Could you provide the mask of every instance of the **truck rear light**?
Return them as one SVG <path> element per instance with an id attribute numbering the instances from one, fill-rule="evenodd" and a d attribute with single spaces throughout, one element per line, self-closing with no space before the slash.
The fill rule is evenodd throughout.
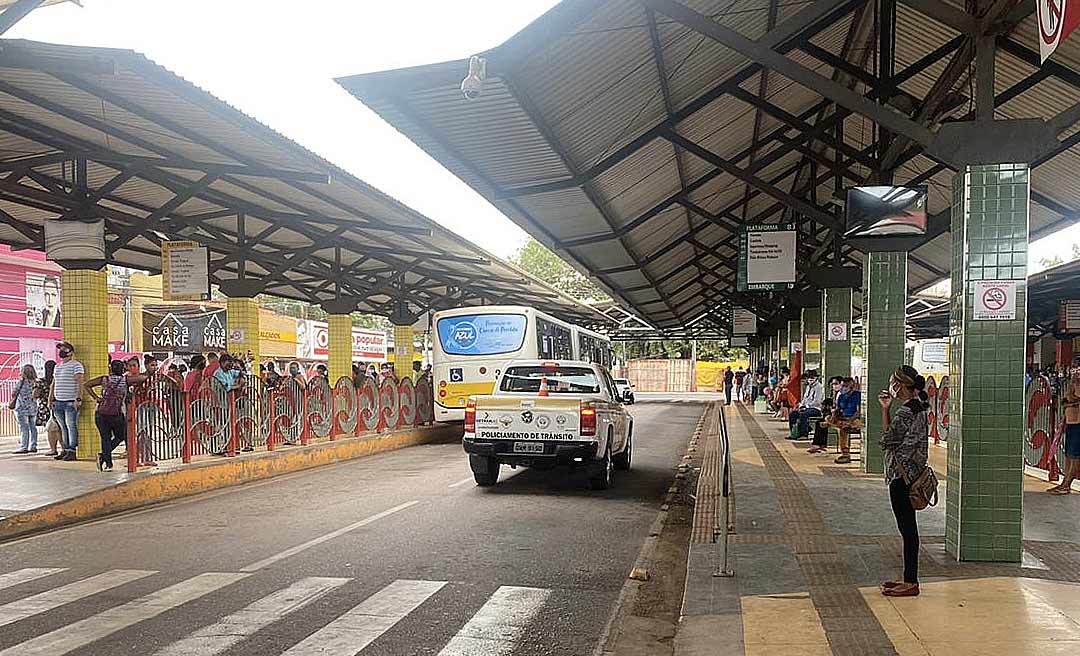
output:
<path id="1" fill-rule="evenodd" d="M 439 385 L 440 388 L 444 388 L 447 386 L 447 382 L 444 380 L 440 380 Z"/>
<path id="2" fill-rule="evenodd" d="M 444 389 L 440 389 L 439 392 L 439 397 L 444 399 L 447 395 L 447 391 Z"/>
<path id="3" fill-rule="evenodd" d="M 558 362 L 553 362 L 549 361 L 547 362 L 543 362 L 541 366 L 544 369 L 553 370 L 559 368 Z"/>
<path id="4" fill-rule="evenodd" d="M 466 404 L 464 418 L 464 433 L 475 433 L 476 421 L 476 408 L 475 401 L 470 399 Z"/>
<path id="5" fill-rule="evenodd" d="M 483 375 L 487 373 L 487 371 L 486 367 L 483 367 L 483 366 L 479 368 L 479 372 L 482 376 Z"/>
<path id="6" fill-rule="evenodd" d="M 596 436 L 597 424 L 596 411 L 594 407 L 587 405 L 582 405 L 580 409 L 580 434 L 583 436 Z"/>

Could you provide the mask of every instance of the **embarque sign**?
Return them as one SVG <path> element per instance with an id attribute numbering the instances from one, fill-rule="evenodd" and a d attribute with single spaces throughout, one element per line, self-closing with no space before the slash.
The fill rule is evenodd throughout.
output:
<path id="1" fill-rule="evenodd" d="M 793 224 L 759 224 L 742 228 L 740 232 L 739 266 L 737 277 L 737 287 L 740 292 L 753 291 L 774 291 L 792 289 L 796 280 L 795 264 L 797 241 L 797 233 Z"/>

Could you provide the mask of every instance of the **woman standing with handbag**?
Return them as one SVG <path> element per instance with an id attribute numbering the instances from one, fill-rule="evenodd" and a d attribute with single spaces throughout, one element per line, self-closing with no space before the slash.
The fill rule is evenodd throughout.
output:
<path id="1" fill-rule="evenodd" d="M 35 368 L 31 365 L 26 365 L 22 368 L 20 379 L 16 386 L 8 408 L 15 412 L 21 436 L 20 448 L 13 453 L 17 454 L 37 453 L 37 436 L 36 417 L 38 409 L 34 399 L 35 384 L 37 378 Z"/>
<path id="2" fill-rule="evenodd" d="M 50 451 L 47 455 L 54 457 L 58 455 L 57 446 L 61 439 L 61 431 L 59 425 L 53 416 L 50 400 L 51 396 L 51 388 L 54 381 L 54 372 L 56 365 L 55 360 L 47 360 L 45 364 L 45 376 L 36 382 L 34 395 L 38 405 L 36 426 L 45 427 L 50 447 Z"/>
<path id="3" fill-rule="evenodd" d="M 912 484 L 919 479 L 927 469 L 929 429 L 927 417 L 927 396 L 925 392 L 925 380 L 914 368 L 904 365 L 896 369 L 891 376 L 888 390 L 884 390 L 878 395 L 883 427 L 880 443 L 884 456 L 884 475 L 889 488 L 891 504 L 899 531 L 903 539 L 904 572 L 902 581 L 887 581 L 880 588 L 884 596 L 919 596 L 918 561 L 920 546 L 915 507 L 912 501 Z M 894 418 L 889 411 L 894 399 L 903 403 Z"/>

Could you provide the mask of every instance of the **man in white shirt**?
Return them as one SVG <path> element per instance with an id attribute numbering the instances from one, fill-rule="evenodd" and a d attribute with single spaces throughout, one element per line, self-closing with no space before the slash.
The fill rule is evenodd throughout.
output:
<path id="1" fill-rule="evenodd" d="M 74 348 L 67 340 L 57 344 L 57 351 L 60 361 L 54 371 L 54 382 L 51 388 L 51 398 L 54 416 L 61 428 L 63 449 L 53 459 L 71 461 L 76 460 L 76 451 L 78 443 L 78 418 L 82 403 L 83 383 L 85 372 L 83 365 L 74 358 Z"/>
<path id="2" fill-rule="evenodd" d="M 814 369 L 805 373 L 803 377 L 806 382 L 806 388 L 803 393 L 802 399 L 796 408 L 792 410 L 789 416 L 789 439 L 807 439 L 809 435 L 809 418 L 822 416 L 822 405 L 824 398 L 824 390 L 821 384 L 818 372 Z"/>

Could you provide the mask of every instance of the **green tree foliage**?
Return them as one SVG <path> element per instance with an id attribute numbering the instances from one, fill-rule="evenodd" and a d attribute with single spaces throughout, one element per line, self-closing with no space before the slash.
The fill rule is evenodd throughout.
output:
<path id="1" fill-rule="evenodd" d="M 530 237 L 527 242 L 511 260 L 518 267 L 570 296 L 583 301 L 598 301 L 607 300 L 608 296 L 595 284 L 536 240 Z"/>
<path id="2" fill-rule="evenodd" d="M 1066 260 L 1059 254 L 1052 257 L 1039 259 L 1040 264 L 1045 268 L 1051 268 L 1066 263 Z M 1073 243 L 1071 247 L 1072 255 L 1069 261 L 1080 259 L 1080 243 Z"/>

